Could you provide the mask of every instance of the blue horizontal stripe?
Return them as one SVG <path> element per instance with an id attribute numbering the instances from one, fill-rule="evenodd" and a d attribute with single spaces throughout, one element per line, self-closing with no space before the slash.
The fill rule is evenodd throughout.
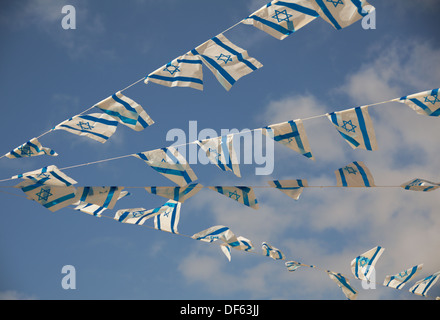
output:
<path id="1" fill-rule="evenodd" d="M 179 76 L 173 77 L 171 77 L 159 75 L 152 74 L 154 75 L 149 75 L 148 78 L 149 78 L 166 81 L 171 82 L 181 81 L 186 82 L 191 82 L 201 84 L 203 84 L 203 82 L 201 79 L 190 77 Z"/>
<path id="2" fill-rule="evenodd" d="M 274 4 L 277 5 L 284 6 L 286 7 L 302 13 L 308 15 L 315 17 L 318 17 L 319 15 L 315 10 L 305 7 L 302 6 L 295 3 L 291 3 L 282 1 L 278 1 Z"/>

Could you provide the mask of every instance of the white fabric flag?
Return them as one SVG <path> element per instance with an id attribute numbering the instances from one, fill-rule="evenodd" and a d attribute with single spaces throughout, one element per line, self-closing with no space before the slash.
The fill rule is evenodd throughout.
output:
<path id="1" fill-rule="evenodd" d="M 154 123 L 154 122 L 142 107 L 141 105 L 129 98 L 125 96 L 120 92 L 118 92 L 103 100 L 94 106 L 100 109 L 107 114 L 111 116 L 121 123 L 136 131 L 141 131 Z"/>
<path id="2" fill-rule="evenodd" d="M 259 209 L 258 201 L 254 193 L 253 188 L 249 187 L 241 186 L 213 186 L 207 188 L 216 191 L 221 194 L 229 198 L 245 205 L 254 209 Z"/>
<path id="3" fill-rule="evenodd" d="M 265 242 L 262 243 L 262 248 L 263 252 L 266 256 L 270 257 L 275 260 L 283 260 L 285 259 L 285 255 L 282 252 L 282 251 L 277 248 L 272 246 Z"/>
<path id="4" fill-rule="evenodd" d="M 65 174 L 54 165 L 50 165 L 34 171 L 28 172 L 11 177 L 14 179 L 21 178 L 26 179 L 30 179 L 35 183 L 48 185 L 59 186 L 69 186 L 77 183 L 76 181 Z"/>
<path id="5" fill-rule="evenodd" d="M 368 106 L 364 106 L 362 107 L 358 107 L 328 114 L 328 117 L 340 134 L 353 149 L 359 148 L 371 151 L 377 150 L 378 148 L 373 124 L 368 112 Z"/>
<path id="6" fill-rule="evenodd" d="M 197 177 L 183 156 L 179 153 L 177 149 L 173 147 L 168 147 L 135 154 L 132 155 L 144 161 L 155 170 L 167 178 L 176 183 L 180 186 L 184 186 L 198 179 Z"/>
<path id="7" fill-rule="evenodd" d="M 440 100 L 438 96 L 439 92 L 439 88 L 431 90 L 422 92 L 407 96 L 394 100 L 399 102 L 404 103 L 421 115 L 430 116 L 440 116 Z"/>
<path id="8" fill-rule="evenodd" d="M 262 130 L 264 134 L 268 135 L 277 142 L 313 160 L 315 159 L 312 153 L 304 127 L 302 120 L 298 119 L 299 120 L 293 120 L 286 122 L 271 125 L 266 127 Z"/>
<path id="9" fill-rule="evenodd" d="M 383 285 L 389 287 L 397 289 L 402 289 L 408 281 L 409 281 L 417 274 L 422 270 L 423 264 L 420 264 L 413 267 L 399 273 L 400 274 L 392 275 L 388 275 L 385 277 Z"/>
<path id="10" fill-rule="evenodd" d="M 244 24 L 252 25 L 257 28 L 280 40 L 284 39 L 291 34 L 295 32 L 318 17 L 320 17 L 308 0 L 286 0 L 282 1 L 274 0 L 259 9 L 241 22 Z"/>
<path id="11" fill-rule="evenodd" d="M 284 263 L 289 272 L 291 272 L 295 271 L 302 266 L 311 268 L 315 268 L 317 266 L 311 265 L 307 265 L 299 262 L 293 261 L 288 261 Z"/>
<path id="12" fill-rule="evenodd" d="M 298 179 L 296 180 L 278 180 L 268 181 L 268 183 L 271 187 L 276 188 L 290 197 L 296 200 L 298 200 L 304 188 L 304 187 L 308 187 L 308 184 L 307 180 L 303 179 Z"/>
<path id="13" fill-rule="evenodd" d="M 428 192 L 436 190 L 436 189 L 440 188 L 440 183 L 435 183 L 427 180 L 416 178 L 412 180 L 407 182 L 406 182 L 401 185 L 401 187 L 407 190 L 415 191 Z"/>
<path id="14" fill-rule="evenodd" d="M 181 203 L 173 200 L 169 200 L 164 206 L 169 207 L 165 211 L 160 213 L 154 217 L 154 228 L 159 230 L 166 231 L 172 233 L 178 234 L 178 224 L 180 219 L 180 215 Z"/>
<path id="15" fill-rule="evenodd" d="M 330 278 L 331 279 L 340 287 L 347 299 L 352 300 L 356 300 L 357 296 L 357 292 L 350 284 L 349 280 L 345 277 L 342 274 L 333 272 L 333 271 L 328 270 L 326 271 Z"/>
<path id="16" fill-rule="evenodd" d="M 144 81 L 146 83 L 152 82 L 169 87 L 189 87 L 200 90 L 203 90 L 203 82 L 202 61 L 200 57 L 186 54 L 177 58 L 148 75 Z"/>
<path id="17" fill-rule="evenodd" d="M 368 1 L 362 0 L 311 0 L 310 2 L 321 17 L 322 18 L 333 26 L 337 30 L 347 27 L 361 19 L 375 10 L 376 9 L 367 2 Z"/>
<path id="18" fill-rule="evenodd" d="M 74 209 L 75 210 L 83 212 L 97 217 L 101 217 L 102 213 L 106 210 L 108 209 L 108 208 L 93 204 L 80 201 L 78 201 L 72 204 L 76 206 Z M 119 195 L 118 200 L 126 196 L 130 195 L 131 194 L 126 191 L 122 191 Z"/>
<path id="19" fill-rule="evenodd" d="M 58 156 L 58 154 L 50 148 L 44 147 L 40 143 L 37 138 L 34 138 L 29 141 L 14 149 L 6 154 L 5 155 L 6 157 L 11 159 L 16 158 L 20 158 L 37 156 L 41 155 Z"/>
<path id="20" fill-rule="evenodd" d="M 199 192 L 203 187 L 201 184 L 195 183 L 194 184 L 190 184 L 186 186 L 180 187 L 167 187 L 159 186 L 145 187 L 146 191 L 152 194 L 158 195 L 165 198 L 172 199 L 179 202 L 183 203 L 189 198 L 193 196 Z"/>
<path id="21" fill-rule="evenodd" d="M 262 67 L 262 64 L 248 55 L 247 51 L 235 45 L 226 38 L 223 34 L 220 34 L 209 40 L 192 50 L 191 49 L 191 54 L 195 56 L 200 56 L 205 65 L 210 69 L 225 89 L 229 91 L 236 81 L 242 77 Z"/>
<path id="22" fill-rule="evenodd" d="M 337 182 L 337 186 L 342 187 L 375 187 L 374 179 L 370 171 L 365 164 L 361 161 L 354 161 L 353 163 L 346 165 L 346 166 L 335 171 L 336 178 Z"/>
<path id="23" fill-rule="evenodd" d="M 105 143 L 115 132 L 117 128 L 118 122 L 111 116 L 105 113 L 91 113 L 93 114 L 82 115 L 78 115 L 71 118 L 57 125 L 53 130 L 64 130 L 77 135 L 87 137 L 100 142 Z"/>
<path id="24" fill-rule="evenodd" d="M 375 265 L 378 260 L 385 249 L 379 246 L 373 248 L 352 260 L 351 265 L 351 269 L 353 274 L 357 279 L 370 281 L 370 277 L 374 270 Z"/>
<path id="25" fill-rule="evenodd" d="M 224 171 L 232 171 L 237 177 L 241 177 L 238 159 L 233 145 L 233 141 L 234 135 L 224 135 L 226 136 L 217 137 L 209 139 L 202 140 L 198 140 L 197 143 L 206 153 L 207 158 L 214 164 L 219 168 Z"/>
<path id="26" fill-rule="evenodd" d="M 437 272 L 423 279 L 416 282 L 409 290 L 411 293 L 422 296 L 427 296 L 427 293 L 438 280 L 440 276 L 440 271 Z"/>
<path id="27" fill-rule="evenodd" d="M 52 212 L 59 210 L 72 204 L 76 201 L 76 191 L 75 187 L 71 186 L 48 185 L 44 184 L 36 183 L 30 180 L 26 180 L 14 187 L 19 188 L 26 194 L 28 198 L 37 202 Z"/>
<path id="28" fill-rule="evenodd" d="M 98 186 L 88 186 L 84 187 L 77 187 L 77 193 L 80 202 L 86 202 L 84 203 L 94 204 L 104 208 L 113 209 L 118 199 L 120 199 L 120 195 L 124 187 L 110 186 L 96 187 Z"/>

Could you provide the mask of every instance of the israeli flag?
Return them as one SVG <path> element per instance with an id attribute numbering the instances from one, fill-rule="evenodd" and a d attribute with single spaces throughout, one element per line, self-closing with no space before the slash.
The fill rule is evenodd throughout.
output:
<path id="1" fill-rule="evenodd" d="M 310 3 L 322 18 L 329 23 L 336 29 L 339 30 L 351 25 L 361 19 L 375 10 L 376 9 L 367 2 L 368 1 L 362 0 L 311 0 Z"/>
<path id="2" fill-rule="evenodd" d="M 352 272 L 357 279 L 370 281 L 370 277 L 374 270 L 375 265 L 385 249 L 379 246 L 378 246 L 366 252 L 352 260 L 351 264 L 351 268 Z"/>
<path id="3" fill-rule="evenodd" d="M 434 285 L 438 280 L 440 276 L 440 271 L 437 272 L 423 279 L 416 282 L 409 290 L 411 293 L 422 296 L 426 296 L 428 292 Z"/>
<path id="4" fill-rule="evenodd" d="M 201 184 L 195 183 L 194 184 L 190 184 L 186 186 L 180 187 L 167 187 L 159 186 L 145 187 L 145 190 L 150 193 L 166 198 L 171 199 L 183 203 L 189 198 L 193 196 L 199 192 L 203 187 Z"/>
<path id="5" fill-rule="evenodd" d="M 407 96 L 402 97 L 397 100 L 392 101 L 397 101 L 405 104 L 418 113 L 418 114 L 428 116 L 440 116 L 440 100 L 438 96 L 439 92 L 439 88 Z"/>
<path id="6" fill-rule="evenodd" d="M 108 208 L 93 204 L 80 201 L 78 201 L 72 204 L 76 206 L 74 209 L 75 210 L 83 212 L 97 217 L 101 217 L 102 213 Z M 131 194 L 126 191 L 121 191 L 118 200 L 126 196 L 130 195 Z"/>
<path id="7" fill-rule="evenodd" d="M 279 180 L 267 181 L 270 186 L 279 190 L 290 197 L 296 200 L 298 200 L 304 188 L 304 187 L 308 187 L 308 183 L 307 180 L 303 179 L 299 179 L 295 180 Z"/>
<path id="8" fill-rule="evenodd" d="M 416 191 L 427 192 L 433 191 L 439 188 L 440 188 L 440 183 L 435 183 L 427 180 L 416 178 L 412 180 L 404 183 L 400 186 L 406 190 Z"/>
<path id="9" fill-rule="evenodd" d="M 291 272 L 295 271 L 302 266 L 311 268 L 315 268 L 317 266 L 311 265 L 307 265 L 299 262 L 293 261 L 287 261 L 285 264 L 286 267 L 289 272 Z"/>
<path id="10" fill-rule="evenodd" d="M 209 40 L 192 50 L 191 49 L 191 54 L 195 56 L 200 56 L 205 65 L 211 70 L 217 79 L 228 92 L 234 84 L 242 77 L 262 67 L 262 64 L 248 55 L 247 51 L 231 43 L 223 34 L 220 34 Z"/>
<path id="11" fill-rule="evenodd" d="M 219 168 L 224 171 L 232 171 L 237 177 L 241 177 L 238 159 L 233 145 L 233 141 L 234 135 L 227 135 L 219 137 L 203 140 L 198 140 L 197 143 L 201 149 L 205 151 L 207 157 L 211 163 L 216 165 Z"/>
<path id="12" fill-rule="evenodd" d="M 159 207 L 152 209 L 137 208 L 127 209 L 122 209 L 117 211 L 114 217 L 114 219 L 120 222 L 139 225 L 144 225 L 145 221 L 149 219 L 157 216 L 161 214 L 168 214 L 178 208 L 180 211 L 180 204 L 172 200 Z"/>
<path id="13" fill-rule="evenodd" d="M 87 137 L 100 142 L 105 143 L 115 132 L 117 128 L 118 122 L 111 116 L 105 113 L 93 113 L 86 115 L 78 115 L 71 118 L 57 125 L 53 130 L 64 130 L 77 135 Z"/>
<path id="14" fill-rule="evenodd" d="M 171 233 L 178 234 L 178 229 L 177 229 L 180 218 L 181 203 L 173 200 L 169 200 L 162 208 L 167 208 L 164 212 L 159 213 L 158 215 L 154 216 L 154 228 L 158 230 L 166 231 Z"/>
<path id="15" fill-rule="evenodd" d="M 167 178 L 176 183 L 180 186 L 184 186 L 198 179 L 197 177 L 183 156 L 179 153 L 177 149 L 173 147 L 168 147 L 135 154 L 132 155 L 144 161 L 152 168 Z"/>
<path id="16" fill-rule="evenodd" d="M 270 257 L 275 260 L 284 260 L 285 258 L 285 257 L 281 250 L 272 246 L 265 242 L 263 242 L 262 245 L 263 254 L 266 256 Z"/>
<path id="17" fill-rule="evenodd" d="M 148 75 L 144 81 L 146 84 L 151 82 L 170 87 L 189 87 L 200 90 L 203 90 L 203 82 L 202 61 L 199 56 L 194 56 L 186 54 L 177 58 L 153 72 Z"/>
<path id="18" fill-rule="evenodd" d="M 301 154 L 310 159 L 314 160 L 302 120 L 298 120 L 290 121 L 278 124 L 271 125 L 263 128 L 263 133 L 267 135 L 276 141 L 289 148 Z"/>
<path id="19" fill-rule="evenodd" d="M 318 17 L 320 17 L 308 0 L 288 0 L 282 1 L 274 0 L 264 6 L 250 15 L 250 16 L 242 21 L 243 24 L 252 25 L 257 28 L 280 40 L 284 39 L 291 34 L 295 32 Z"/>
<path id="20" fill-rule="evenodd" d="M 91 204 L 94 204 L 98 206 L 110 209 L 113 209 L 117 201 L 120 197 L 121 192 L 125 187 L 109 186 L 98 187 L 94 186 L 87 186 L 85 187 L 77 187 L 77 193 L 79 197 L 79 201 Z"/>
<path id="21" fill-rule="evenodd" d="M 125 96 L 120 92 L 118 92 L 96 104 L 95 106 L 121 123 L 136 131 L 141 131 L 154 123 L 154 122 L 141 106 L 136 102 L 129 98 Z"/>
<path id="22" fill-rule="evenodd" d="M 346 165 L 346 166 L 335 171 L 336 178 L 337 182 L 337 186 L 342 187 L 374 187 L 375 185 L 373 177 L 370 171 L 362 161 L 354 161 L 353 163 Z"/>
<path id="23" fill-rule="evenodd" d="M 29 180 L 25 180 L 27 181 L 23 181 L 15 187 L 20 189 L 26 194 L 28 198 L 37 202 L 52 212 L 54 212 L 70 205 L 77 201 L 76 198 L 76 191 L 75 187 L 71 186 L 59 186 L 42 184 Z"/>
<path id="24" fill-rule="evenodd" d="M 192 236 L 193 239 L 206 242 L 210 242 L 210 243 L 215 241 L 220 240 L 224 242 L 232 247 L 239 245 L 238 240 L 233 232 L 228 227 L 221 225 L 216 225 L 204 230 L 197 233 Z"/>
<path id="25" fill-rule="evenodd" d="M 58 154 L 50 148 L 44 147 L 40 143 L 37 138 L 34 138 L 29 141 L 14 149 L 6 154 L 5 155 L 6 157 L 11 159 L 16 158 L 21 158 L 37 156 L 41 155 L 58 156 Z"/>
<path id="26" fill-rule="evenodd" d="M 326 272 L 330 278 L 331 279 L 340 287 L 347 299 L 352 300 L 356 300 L 357 298 L 357 292 L 350 284 L 349 280 L 344 276 L 342 274 L 327 270 Z"/>
<path id="27" fill-rule="evenodd" d="M 259 209 L 258 201 L 254 193 L 253 188 L 244 186 L 211 186 L 207 188 L 213 190 L 229 198 L 254 209 Z"/>
<path id="28" fill-rule="evenodd" d="M 76 181 L 65 174 L 54 165 L 50 165 L 37 170 L 17 175 L 12 177 L 12 179 L 22 178 L 25 179 L 31 179 L 34 183 L 42 185 L 42 184 L 56 186 L 70 186 L 77 183 Z"/>
<path id="29" fill-rule="evenodd" d="M 377 143 L 373 124 L 368 112 L 368 105 L 363 107 L 358 107 L 328 114 L 328 117 L 340 134 L 353 149 L 359 148 L 371 151 L 377 150 Z"/>
<path id="30" fill-rule="evenodd" d="M 383 285 L 389 287 L 397 289 L 402 289 L 408 281 L 412 279 L 415 275 L 419 273 L 423 266 L 423 264 L 420 264 L 399 273 L 400 274 L 392 275 L 387 275 L 385 278 Z"/>

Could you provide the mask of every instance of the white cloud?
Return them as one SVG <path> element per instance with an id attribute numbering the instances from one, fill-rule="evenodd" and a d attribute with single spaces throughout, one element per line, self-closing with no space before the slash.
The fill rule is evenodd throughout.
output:
<path id="1" fill-rule="evenodd" d="M 10 291 L 6 291 L 0 292 L 0 300 L 33 300 L 37 299 L 33 296 L 31 296 L 12 290 L 8 290 Z"/>

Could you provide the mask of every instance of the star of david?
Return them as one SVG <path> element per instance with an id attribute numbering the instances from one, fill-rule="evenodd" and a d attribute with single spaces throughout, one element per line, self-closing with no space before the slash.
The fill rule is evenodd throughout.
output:
<path id="1" fill-rule="evenodd" d="M 287 21 L 287 22 L 291 21 L 288 19 L 293 16 L 287 13 L 287 9 L 285 9 L 281 11 L 277 10 L 275 10 L 275 15 L 271 17 L 279 22 L 277 23 L 279 23 L 283 21 Z M 281 18 L 280 15 L 284 15 L 284 18 Z"/>
<path id="2" fill-rule="evenodd" d="M 78 126 L 82 129 L 80 130 L 91 130 L 95 127 L 93 126 L 91 126 L 89 122 L 84 122 L 80 121 L 77 125 Z"/>
<path id="3" fill-rule="evenodd" d="M 168 216 L 171 212 L 173 210 L 167 209 L 163 214 L 163 216 L 168 217 Z"/>
<path id="4" fill-rule="evenodd" d="M 402 272 L 397 275 L 396 274 L 396 279 L 400 280 L 404 280 L 404 279 L 408 274 L 408 272 L 406 271 L 402 271 Z"/>
<path id="5" fill-rule="evenodd" d="M 166 71 L 168 72 L 172 75 L 177 72 L 180 72 L 180 70 L 178 66 L 179 65 L 175 66 L 171 64 L 170 64 L 168 65 L 167 65 L 165 69 L 162 71 Z"/>
<path id="6" fill-rule="evenodd" d="M 40 179 L 46 179 L 51 178 L 51 175 L 47 173 L 41 173 L 37 175 L 37 178 Z"/>
<path id="7" fill-rule="evenodd" d="M 369 259 L 365 257 L 361 257 L 359 260 L 359 264 L 362 266 L 364 266 L 370 261 Z"/>
<path id="8" fill-rule="evenodd" d="M 355 132 L 355 128 L 357 128 L 357 126 L 353 124 L 352 125 L 352 120 L 347 121 L 343 120 L 343 126 L 340 126 L 348 132 Z M 347 127 L 349 124 L 350 128 Z"/>
<path id="9" fill-rule="evenodd" d="M 231 57 L 231 55 L 225 55 L 221 53 L 219 56 L 216 56 L 217 60 L 225 62 L 225 64 L 226 64 L 231 61 L 233 61 Z"/>
<path id="10" fill-rule="evenodd" d="M 345 4 L 341 1 L 343 0 L 325 0 L 328 2 L 333 3 L 334 7 L 336 8 L 339 4 L 343 5 Z"/>
<path id="11" fill-rule="evenodd" d="M 50 188 L 46 188 L 42 187 L 38 193 L 36 194 L 38 197 L 38 201 L 45 201 L 47 202 L 49 197 L 53 195 L 50 191 Z"/>
<path id="12" fill-rule="evenodd" d="M 21 154 L 22 155 L 27 156 L 31 156 L 33 153 L 30 146 L 26 144 L 24 145 L 23 145 L 18 148 Z"/>
<path id="13" fill-rule="evenodd" d="M 347 166 L 343 169 L 349 173 L 347 174 L 356 174 L 357 172 L 357 170 L 356 169 L 352 167 Z"/>
<path id="14" fill-rule="evenodd" d="M 134 211 L 136 212 L 132 212 L 132 216 L 135 218 L 143 215 L 144 213 L 144 211 Z"/>
<path id="15" fill-rule="evenodd" d="M 428 102 L 434 105 L 436 102 L 440 102 L 439 98 L 438 100 L 438 95 L 431 95 L 430 97 L 432 97 L 435 99 L 431 100 L 430 100 L 428 95 L 428 97 L 425 97 L 425 102 Z"/>
<path id="16" fill-rule="evenodd" d="M 233 199 L 238 201 L 240 197 L 241 196 L 237 194 L 237 191 L 233 191 L 235 192 L 229 192 L 229 198 Z"/>

